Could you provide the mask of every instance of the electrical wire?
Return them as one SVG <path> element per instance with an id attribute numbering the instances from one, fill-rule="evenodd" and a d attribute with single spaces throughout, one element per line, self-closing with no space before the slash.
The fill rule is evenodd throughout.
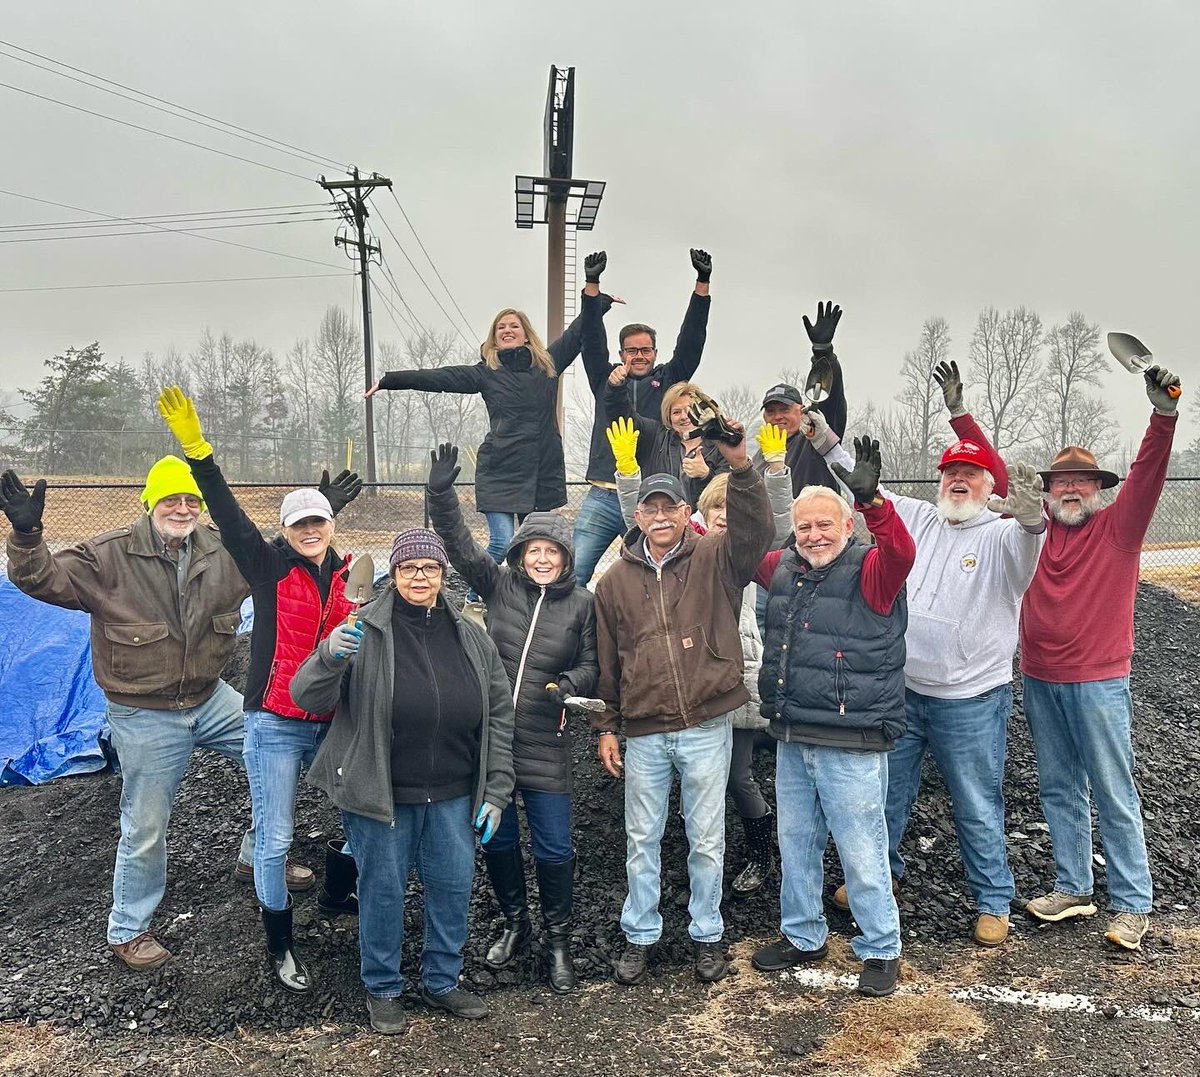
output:
<path id="1" fill-rule="evenodd" d="M 190 140 L 73 104 L 14 85 L 0 81 L 0 88 L 5 88 L 47 102 L 146 133 L 154 134 L 172 141 L 210 152 L 235 160 L 308 182 L 312 178 L 295 172 Z"/>
<path id="2" fill-rule="evenodd" d="M 190 223 L 207 219 L 223 219 L 230 220 L 243 218 L 252 219 L 258 216 L 273 214 L 284 216 L 301 213 L 308 213 L 329 209 L 328 204 L 315 202 L 280 206 L 248 209 L 194 211 L 166 214 L 150 214 L 128 219 L 131 223 L 150 222 L 163 222 Z M 74 220 L 10 225 L 0 225 L 0 234 L 27 231 L 44 231 L 66 229 L 113 226 L 103 221 L 87 220 Z"/>
<path id="3" fill-rule="evenodd" d="M 159 229 L 155 230 L 105 232 L 90 234 L 34 237 L 0 238 L 0 245 L 105 238 L 159 235 L 168 230 Z M 193 225 L 194 232 L 276 225 L 286 225 L 326 221 L 338 219 L 328 216 L 281 220 L 262 220 L 239 223 Z"/>
<path id="4" fill-rule="evenodd" d="M 406 300 L 396 280 L 393 271 L 380 252 L 380 267 L 396 298 L 407 313 L 411 322 L 415 323 L 419 331 L 428 335 L 432 335 L 428 329 L 420 320 Z"/>
<path id="5" fill-rule="evenodd" d="M 402 337 L 406 335 L 405 329 L 401 327 L 397 318 L 398 313 L 383 291 L 373 279 L 370 286 L 381 303 L 397 331 Z M 412 326 L 409 326 L 408 332 L 417 332 Z"/>
<path id="6" fill-rule="evenodd" d="M 161 231 L 190 236 L 210 242 L 268 254 L 331 268 L 342 268 L 336 264 L 242 243 L 183 229 L 170 228 L 144 222 L 147 227 Z M 112 220 L 138 223 L 138 219 L 109 214 L 0 188 L 0 194 L 49 205 L 79 213 L 83 213 Z"/>
<path id="7" fill-rule="evenodd" d="M 39 292 L 54 292 L 72 290 L 91 290 L 117 288 L 152 287 L 238 282 L 331 278 L 344 276 L 344 272 L 334 273 L 211 278 L 186 280 L 107 283 L 95 284 L 43 286 L 0 288 L 0 294 Z"/>
<path id="8" fill-rule="evenodd" d="M 394 187 L 387 188 L 391 194 L 405 221 L 442 286 L 469 332 L 476 336 L 479 335 L 471 325 L 469 320 L 463 312 L 440 273 L 416 231 L 411 221 L 395 193 Z"/>
<path id="9" fill-rule="evenodd" d="M 6 47 L 107 84 L 188 114 L 229 128 L 231 133 L 235 132 L 271 143 L 285 151 L 291 151 L 292 155 L 318 163 L 323 162 L 342 171 L 346 165 L 328 156 L 311 151 L 198 111 L 64 62 L 4 40 L 0 38 L 0 44 Z M 147 104 L 151 109 L 157 106 Z"/>

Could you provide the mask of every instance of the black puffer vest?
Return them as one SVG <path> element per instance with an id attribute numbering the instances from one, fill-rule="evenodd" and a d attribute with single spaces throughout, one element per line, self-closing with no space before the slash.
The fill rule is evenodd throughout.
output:
<path id="1" fill-rule="evenodd" d="M 888 751 L 904 731 L 904 635 L 907 625 L 906 593 L 903 588 L 887 615 L 876 614 L 862 597 L 860 586 L 861 568 L 870 548 L 852 540 L 837 560 L 822 569 L 813 569 L 792 549 L 784 555 L 772 578 L 767 603 L 764 654 L 759 680 L 762 715 L 770 721 L 770 732 L 776 739 L 866 751 Z"/>

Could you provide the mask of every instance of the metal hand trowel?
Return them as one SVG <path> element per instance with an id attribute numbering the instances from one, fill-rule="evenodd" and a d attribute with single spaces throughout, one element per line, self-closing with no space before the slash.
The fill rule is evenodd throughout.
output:
<path id="1" fill-rule="evenodd" d="M 354 627 L 357 623 L 359 607 L 372 598 L 374 579 L 374 562 L 370 555 L 365 553 L 353 559 L 347 578 L 345 589 L 346 599 L 353 605 L 353 609 L 347 620 L 348 625 Z"/>
<path id="2" fill-rule="evenodd" d="M 1110 352 L 1120 365 L 1131 373 L 1142 374 L 1152 365 L 1153 355 L 1145 345 L 1131 334 L 1110 331 L 1107 335 L 1107 341 Z M 1175 400 L 1181 396 L 1180 386 L 1168 386 L 1167 394 Z"/>
<path id="3" fill-rule="evenodd" d="M 832 358 L 826 355 L 814 355 L 803 391 L 805 399 L 812 404 L 819 403 L 827 399 L 830 394 L 834 377 L 834 368 Z"/>

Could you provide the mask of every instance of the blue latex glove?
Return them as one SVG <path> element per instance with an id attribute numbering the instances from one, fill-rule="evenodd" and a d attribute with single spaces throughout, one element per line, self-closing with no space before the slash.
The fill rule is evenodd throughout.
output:
<path id="1" fill-rule="evenodd" d="M 357 625 L 351 626 L 343 622 L 333 630 L 328 638 L 330 654 L 336 659 L 346 659 L 357 653 L 363 636 L 362 630 Z"/>
<path id="2" fill-rule="evenodd" d="M 486 844 L 490 839 L 499 825 L 502 813 L 500 808 L 485 802 L 481 807 L 474 822 L 475 829 L 481 832 L 481 844 Z"/>

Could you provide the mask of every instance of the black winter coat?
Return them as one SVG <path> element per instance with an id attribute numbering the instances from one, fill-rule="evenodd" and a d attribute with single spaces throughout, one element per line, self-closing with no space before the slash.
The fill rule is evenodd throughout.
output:
<path id="1" fill-rule="evenodd" d="M 512 753 L 517 787 L 551 793 L 570 793 L 572 762 L 569 725 L 562 708 L 545 686 L 553 681 L 573 695 L 593 695 L 599 678 L 593 595 L 576 583 L 569 523 L 556 513 L 534 513 L 527 517 L 514 536 L 503 566 L 497 564 L 475 541 L 465 523 L 455 489 L 427 493 L 432 526 L 445 542 L 451 563 L 487 604 L 487 627 L 503 661 L 513 691 L 516 716 Z M 567 566 L 558 581 L 542 588 L 527 575 L 520 560 L 524 543 L 536 538 L 550 539 L 567 551 Z"/>
<path id="2" fill-rule="evenodd" d="M 482 395 L 489 419 L 490 429 L 478 450 L 475 475 L 476 505 L 479 511 L 521 514 L 560 507 L 566 503 L 565 468 L 562 442 L 556 421 L 556 398 L 559 381 L 534 368 L 527 347 L 499 351 L 500 368 L 494 371 L 482 361 L 473 365 L 387 372 L 380 380 L 380 388 Z M 583 312 L 548 349 L 559 376 L 569 367 L 583 347 L 604 349 L 602 317 L 612 302 L 605 296 L 597 302 L 584 305 Z"/>

